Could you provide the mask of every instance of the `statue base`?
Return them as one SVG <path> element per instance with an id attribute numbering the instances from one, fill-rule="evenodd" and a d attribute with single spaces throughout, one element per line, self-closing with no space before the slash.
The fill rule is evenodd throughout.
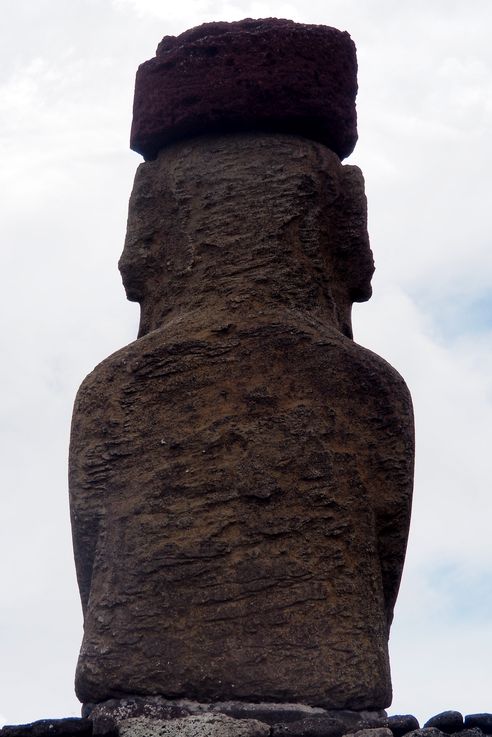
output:
<path id="1" fill-rule="evenodd" d="M 140 737 L 140 735 L 166 737 L 176 736 L 189 737 L 267 737 L 337 737 L 364 729 L 387 728 L 387 716 L 384 710 L 365 711 L 329 710 L 297 703 L 254 703 L 234 701 L 203 703 L 184 699 L 172 700 L 159 696 L 129 696 L 124 698 L 108 700 L 97 704 L 83 704 L 82 715 L 93 722 L 93 734 L 101 737 L 117 733 L 125 737 Z"/>
<path id="2" fill-rule="evenodd" d="M 123 699 L 114 699 L 98 704 L 86 704 L 83 708 L 84 718 L 45 719 L 29 724 L 4 726 L 0 731 L 0 737 L 245 737 L 492 737 L 492 713 L 482 713 L 463 715 L 456 711 L 446 711 L 430 718 L 421 729 L 415 716 L 408 714 L 387 717 L 384 711 L 325 710 L 301 704 L 226 702 L 201 703 L 185 700 L 172 701 L 159 697 L 128 696 Z"/>

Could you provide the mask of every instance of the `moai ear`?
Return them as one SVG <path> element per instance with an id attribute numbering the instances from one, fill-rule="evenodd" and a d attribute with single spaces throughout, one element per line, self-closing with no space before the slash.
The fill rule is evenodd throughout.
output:
<path id="1" fill-rule="evenodd" d="M 345 284 L 350 302 L 360 302 L 367 301 L 372 295 L 371 279 L 374 272 L 374 264 L 367 227 L 367 203 L 362 172 L 357 166 L 346 166 L 341 167 L 340 178 L 340 193 L 335 205 L 334 218 L 336 222 L 337 237 L 336 241 L 334 265 L 338 278 Z"/>
<path id="2" fill-rule="evenodd" d="M 145 285 L 151 265 L 152 244 L 155 238 L 157 226 L 155 215 L 156 211 L 154 184 L 154 179 L 152 175 L 152 165 L 142 164 L 138 167 L 135 177 L 133 190 L 130 197 L 126 236 L 123 251 L 118 263 L 127 297 L 131 301 L 141 302 L 145 292 Z"/>
<path id="3" fill-rule="evenodd" d="M 179 239 L 179 224 L 176 217 L 177 205 L 175 193 L 170 181 L 169 174 L 160 160 L 140 164 L 137 170 L 129 204 L 129 210 L 124 248 L 118 264 L 128 299 L 141 303 L 155 287 L 155 281 L 163 286 L 169 277 L 168 272 L 177 270 L 175 252 L 181 253 Z"/>

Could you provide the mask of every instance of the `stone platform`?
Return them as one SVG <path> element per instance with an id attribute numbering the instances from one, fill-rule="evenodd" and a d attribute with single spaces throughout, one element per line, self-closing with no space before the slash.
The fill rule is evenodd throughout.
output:
<path id="1" fill-rule="evenodd" d="M 330 711 L 301 704 L 258 704 L 235 702 L 206 704 L 184 700 L 171 701 L 158 697 L 134 697 L 106 701 L 97 705 L 84 705 L 82 719 L 73 718 L 42 720 L 30 724 L 2 727 L 0 737 L 344 737 L 348 735 L 352 737 L 485 737 L 492 734 L 492 713 L 463 715 L 457 711 L 444 711 L 430 718 L 421 729 L 417 719 L 411 715 L 399 715 L 387 716 L 385 711 L 362 712 Z"/>

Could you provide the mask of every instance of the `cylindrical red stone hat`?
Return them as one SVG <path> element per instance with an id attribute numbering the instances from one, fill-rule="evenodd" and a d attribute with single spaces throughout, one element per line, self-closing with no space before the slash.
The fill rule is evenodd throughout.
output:
<path id="1" fill-rule="evenodd" d="M 326 145 L 342 159 L 351 154 L 357 139 L 355 99 L 357 91 L 357 67 L 355 46 L 348 33 L 327 26 L 299 24 L 288 20 L 272 19 L 248 20 L 237 22 L 205 23 L 176 37 L 166 36 L 159 45 L 156 56 L 139 67 L 136 78 L 131 144 L 131 148 L 148 159 L 155 158 L 159 150 L 171 142 L 191 136 L 245 130 L 256 130 L 292 133 L 316 140 Z"/>

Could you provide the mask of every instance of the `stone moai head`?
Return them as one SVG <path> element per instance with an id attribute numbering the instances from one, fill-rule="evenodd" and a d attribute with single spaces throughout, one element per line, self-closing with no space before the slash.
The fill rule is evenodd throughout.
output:
<path id="1" fill-rule="evenodd" d="M 367 300 L 371 294 L 371 279 L 374 268 L 367 230 L 366 201 L 362 174 L 357 167 L 341 165 L 337 156 L 321 144 L 290 135 L 255 132 L 216 136 L 210 135 L 169 145 L 156 160 L 139 165 L 130 202 L 126 242 L 119 264 L 128 299 L 140 302 L 142 313 L 140 336 L 157 326 L 156 321 L 196 304 L 210 305 L 210 292 L 230 289 L 230 264 L 249 265 L 255 276 L 263 261 L 262 279 L 257 281 L 245 279 L 242 288 L 250 291 L 250 304 L 254 305 L 254 298 L 269 299 L 265 289 L 276 286 L 280 293 L 288 280 L 287 273 L 303 270 L 303 282 L 296 297 L 307 311 L 317 308 L 324 299 L 340 315 L 340 329 L 351 338 L 350 311 L 353 303 Z M 291 236 L 293 227 L 303 235 L 294 245 Z M 283 291 L 286 302 L 293 299 L 292 291 Z M 298 244 L 304 253 L 304 261 L 299 260 Z M 270 176 L 263 176 L 265 169 L 272 172 Z M 280 170 L 290 174 L 278 177 Z"/>
<path id="2" fill-rule="evenodd" d="M 290 21 L 273 19 L 232 23 L 209 23 L 175 37 L 163 38 L 155 58 L 140 66 L 137 76 L 131 146 L 149 161 L 139 167 L 130 204 L 127 236 L 120 266 L 128 298 L 142 304 L 141 336 L 156 322 L 148 317 L 158 300 L 167 315 L 184 299 L 196 298 L 207 285 L 195 283 L 197 261 L 206 259 L 206 239 L 212 227 L 215 240 L 228 248 L 207 249 L 219 272 L 222 255 L 237 258 L 230 240 L 236 238 L 257 258 L 253 245 L 268 236 L 277 242 L 270 248 L 272 258 L 298 260 L 296 254 L 285 250 L 284 223 L 272 218 L 269 204 L 274 196 L 277 209 L 303 220 L 314 218 L 311 199 L 316 198 L 316 245 L 311 244 L 311 273 L 305 275 L 308 281 L 315 280 L 336 306 L 342 331 L 351 336 L 350 313 L 352 302 L 367 300 L 371 294 L 370 282 L 374 269 L 367 231 L 366 201 L 362 173 L 355 167 L 342 167 L 339 160 L 351 152 L 357 139 L 355 110 L 356 70 L 355 47 L 348 34 L 324 26 L 301 26 Z M 293 168 L 293 137 L 308 150 L 309 166 Z M 291 168 L 290 187 L 277 177 L 263 175 L 284 165 Z M 226 134 L 230 147 L 222 145 Z"/>
<path id="3" fill-rule="evenodd" d="M 210 23 L 162 41 L 154 58 L 140 66 L 137 73 L 131 146 L 146 158 L 138 169 L 130 202 L 126 242 L 119 264 L 128 298 L 141 304 L 139 338 L 101 363 L 83 382 L 75 403 L 70 454 L 70 495 L 75 558 L 84 614 L 84 637 L 75 680 L 79 699 L 92 704 L 134 695 L 151 699 L 194 699 L 201 702 L 251 702 L 299 703 L 336 710 L 382 709 L 391 703 L 388 638 L 404 560 L 410 514 L 413 466 L 413 423 L 410 397 L 401 376 L 382 359 L 352 341 L 351 304 L 369 299 L 374 268 L 368 236 L 364 180 L 358 167 L 341 164 L 357 140 L 355 102 L 357 88 L 355 47 L 347 33 L 331 28 L 270 19 L 234 23 Z"/>

